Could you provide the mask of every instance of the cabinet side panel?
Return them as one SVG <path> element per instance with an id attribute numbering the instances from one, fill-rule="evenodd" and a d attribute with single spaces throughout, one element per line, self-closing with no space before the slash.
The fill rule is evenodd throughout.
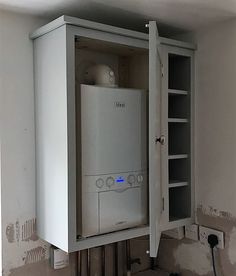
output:
<path id="1" fill-rule="evenodd" d="M 36 128 L 36 153 L 37 175 L 37 229 L 39 237 L 60 248 L 67 251 L 68 247 L 68 151 L 67 120 L 67 99 L 66 76 L 66 36 L 65 27 L 63 26 L 39 38 L 34 41 L 35 83 Z"/>

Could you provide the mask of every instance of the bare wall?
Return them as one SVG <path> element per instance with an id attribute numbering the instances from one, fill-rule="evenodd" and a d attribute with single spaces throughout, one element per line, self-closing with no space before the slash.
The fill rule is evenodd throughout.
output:
<path id="1" fill-rule="evenodd" d="M 198 44 L 198 49 L 196 53 L 196 171 L 196 200 L 197 206 L 196 217 L 199 224 L 209 226 L 213 228 L 220 229 L 225 232 L 226 250 L 220 250 L 217 255 L 218 271 L 223 276 L 236 275 L 236 149 L 235 145 L 236 137 L 236 29 L 236 20 L 232 20 L 197 31 L 195 34 L 186 35 L 181 37 L 194 40 Z M 212 275 L 211 261 L 209 249 L 196 242 L 191 242 L 187 240 L 180 242 L 168 240 L 163 240 L 159 252 L 159 262 L 160 266 L 174 270 L 181 271 L 183 276 Z"/>
<path id="2" fill-rule="evenodd" d="M 34 104 L 33 81 L 33 48 L 32 41 L 29 40 L 29 32 L 44 23 L 43 19 L 33 17 L 0 11 L 0 55 L 1 105 L 1 178 L 2 232 L 2 240 L 3 250 L 2 254 L 3 268 L 3 275 L 8 276 L 13 268 L 39 260 L 45 259 L 47 252 L 47 247 L 43 242 L 39 241 L 35 233 L 35 166 L 34 133 Z"/>
<path id="3" fill-rule="evenodd" d="M 39 276 L 43 275 L 52 276 L 75 276 L 75 254 L 70 255 L 70 266 L 64 269 L 58 270 L 53 270 L 49 267 L 48 256 L 48 245 L 37 237 L 36 232 L 35 201 L 35 140 L 34 117 L 34 94 L 33 71 L 33 44 L 29 37 L 29 33 L 47 22 L 48 20 L 27 15 L 8 12 L 4 11 L 0 11 L 0 115 L 1 145 L 0 149 L 1 189 L 2 223 L 1 239 L 2 245 L 2 262 L 3 276 Z M 149 268 L 149 259 L 146 253 L 149 246 L 149 241 L 145 238 L 135 239 L 131 242 L 132 255 L 130 256 L 134 258 L 141 257 L 141 265 L 134 264 L 133 271 L 137 271 Z M 90 251 L 92 263 L 91 270 L 94 275 L 101 276 L 101 249 L 97 248 Z M 106 271 L 108 275 L 112 276 L 114 268 L 112 258 L 113 250 L 111 244 L 106 247 L 106 254 L 107 262 Z M 123 275 L 126 265 L 125 248 L 124 243 L 120 243 L 120 249 L 119 260 L 120 262 L 119 275 Z M 83 271 L 83 275 L 86 275 L 86 271 Z"/>
<path id="4" fill-rule="evenodd" d="M 38 239 L 35 233 L 35 163 L 34 138 L 33 51 L 32 42 L 27 38 L 30 31 L 45 23 L 43 19 L 0 11 L 0 83 L 1 151 L 1 179 L 3 264 L 4 276 L 13 275 L 35 275 L 35 272 L 47 275 L 72 275 L 73 268 L 58 272 L 54 272 L 49 269 L 47 262 L 47 245 Z M 196 112 L 196 175 L 197 217 L 198 223 L 221 229 L 226 232 L 226 249 L 220 252 L 217 257 L 222 276 L 232 275 L 236 274 L 236 159 L 236 150 L 234 146 L 236 138 L 236 126 L 235 122 L 236 114 L 236 21 L 232 20 L 195 33 L 194 38 L 198 44 L 198 50 L 196 54 L 197 67 Z M 181 271 L 183 276 L 212 275 L 210 255 L 208 249 L 195 242 L 185 241 L 162 240 L 159 252 L 159 265 L 173 271 Z"/>

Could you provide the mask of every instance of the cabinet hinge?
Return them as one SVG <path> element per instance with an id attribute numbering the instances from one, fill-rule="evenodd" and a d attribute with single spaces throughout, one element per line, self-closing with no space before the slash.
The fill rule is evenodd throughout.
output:
<path id="1" fill-rule="evenodd" d="M 162 199 L 162 211 L 164 211 L 164 196 Z"/>

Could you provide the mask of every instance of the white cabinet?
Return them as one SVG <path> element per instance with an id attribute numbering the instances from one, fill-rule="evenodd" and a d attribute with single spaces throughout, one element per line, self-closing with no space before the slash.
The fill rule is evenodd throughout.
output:
<path id="1" fill-rule="evenodd" d="M 36 135 L 37 187 L 37 229 L 39 237 L 68 252 L 80 250 L 118 241 L 146 235 L 150 235 L 150 256 L 156 256 L 162 231 L 194 222 L 194 149 L 193 145 L 194 97 L 194 45 L 159 37 L 156 22 L 149 22 L 149 34 L 141 33 L 66 16 L 63 16 L 33 32 L 30 37 L 34 40 L 35 81 Z M 81 154 L 83 145 L 81 145 L 81 123 L 80 118 L 81 95 L 80 86 L 83 82 L 83 72 L 90 65 L 101 62 L 111 66 L 118 78 L 119 87 L 148 90 L 148 110 L 149 115 L 147 136 L 149 138 L 146 150 L 148 154 L 148 177 L 147 186 L 149 191 L 147 224 L 85 238 L 80 235 L 82 222 L 81 205 Z M 113 191 L 99 196 L 104 197 L 101 206 L 101 212 L 107 217 L 108 211 L 103 203 L 112 201 L 119 209 L 119 197 L 114 197 Z M 136 221 L 141 220 L 135 212 L 135 206 L 132 203 L 134 216 L 129 219 Z M 106 226 L 107 219 L 100 218 L 101 228 Z M 140 190 L 130 196 L 140 197 Z M 125 202 L 129 206 L 128 196 Z"/>

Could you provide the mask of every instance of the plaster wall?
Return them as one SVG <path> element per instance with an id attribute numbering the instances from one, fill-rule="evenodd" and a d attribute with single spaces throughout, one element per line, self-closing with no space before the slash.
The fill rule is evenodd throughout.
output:
<path id="1" fill-rule="evenodd" d="M 4 11 L 0 11 L 0 133 L 1 137 L 0 152 L 1 191 L 2 221 L 1 239 L 2 245 L 1 255 L 2 265 L 2 276 L 9 276 L 75 276 L 76 270 L 76 253 L 69 256 L 70 264 L 66 269 L 54 270 L 50 268 L 48 259 L 49 255 L 49 245 L 38 238 L 36 234 L 35 193 L 35 140 L 34 117 L 34 93 L 33 70 L 33 44 L 29 37 L 29 33 L 50 20 L 32 16 Z M 134 264 L 133 272 L 149 268 L 149 259 L 146 253 L 148 249 L 148 242 L 146 238 L 132 240 L 131 245 L 132 257 L 141 257 L 141 265 Z M 101 248 L 90 250 L 91 270 L 92 275 L 101 276 Z M 114 252 L 112 245 L 107 245 L 106 250 L 106 274 L 112 276 L 114 272 L 113 256 Z M 125 244 L 120 242 L 119 249 L 119 276 L 124 274 L 126 265 Z M 83 256 L 83 267 L 86 268 L 86 252 L 82 252 Z M 86 276 L 86 270 L 82 270 L 82 275 Z"/>
<path id="2" fill-rule="evenodd" d="M 207 226 L 225 231 L 225 238 L 226 248 L 217 252 L 218 273 L 223 276 L 236 275 L 236 239 L 235 235 L 236 219 L 236 206 L 235 202 L 236 194 L 236 149 L 235 145 L 236 135 L 236 126 L 235 122 L 236 114 L 236 110 L 235 106 L 236 100 L 236 51 L 235 47 L 236 39 L 236 20 L 230 20 L 210 27 L 202 29 L 194 33 L 181 36 L 183 39 L 197 42 L 196 61 L 196 146 L 196 220 L 201 225 Z M 209 249 L 203 246 L 198 242 L 193 242 L 189 240 L 177 241 L 162 239 L 161 246 L 159 252 L 159 265 L 164 268 L 174 271 L 180 271 L 182 276 L 208 276 L 212 275 L 212 271 L 211 258 Z"/>
<path id="3" fill-rule="evenodd" d="M 33 46 L 28 37 L 29 32 L 43 24 L 47 21 L 40 18 L 0 11 L 0 88 L 1 158 L 1 189 L 2 215 L 3 275 L 48 275 L 74 275 L 75 256 L 71 256 L 71 264 L 66 270 L 52 271 L 48 265 L 48 245 L 38 239 L 35 233 L 36 226 L 35 213 L 35 162 L 34 139 L 34 104 L 33 81 Z M 235 122 L 236 112 L 235 104 L 236 100 L 236 21 L 232 20 L 199 31 L 190 36 L 198 43 L 198 50 L 196 54 L 196 195 L 197 208 L 196 217 L 200 224 L 223 230 L 225 234 L 226 248 L 217 253 L 218 269 L 222 276 L 236 275 L 236 206 L 235 202 L 236 192 L 236 150 L 234 146 L 236 138 L 236 126 Z M 183 276 L 212 276 L 211 266 L 210 251 L 197 242 L 162 239 L 158 260 L 160 266 L 172 271 L 180 271 Z M 141 254 L 147 249 L 147 241 L 136 241 L 132 252 Z M 148 267 L 148 260 L 144 254 L 142 268 Z"/>
<path id="4" fill-rule="evenodd" d="M 35 215 L 35 181 L 34 126 L 34 104 L 33 81 L 33 45 L 28 36 L 30 31 L 44 23 L 44 19 L 0 11 L 0 60 L 1 98 L 1 177 L 2 233 L 3 231 L 2 240 L 3 249 L 2 253 L 3 269 L 3 275 L 9 275 L 12 268 L 37 261 L 45 259 L 47 252 L 47 246 L 44 242 L 39 241 L 35 233 L 36 226 Z"/>

